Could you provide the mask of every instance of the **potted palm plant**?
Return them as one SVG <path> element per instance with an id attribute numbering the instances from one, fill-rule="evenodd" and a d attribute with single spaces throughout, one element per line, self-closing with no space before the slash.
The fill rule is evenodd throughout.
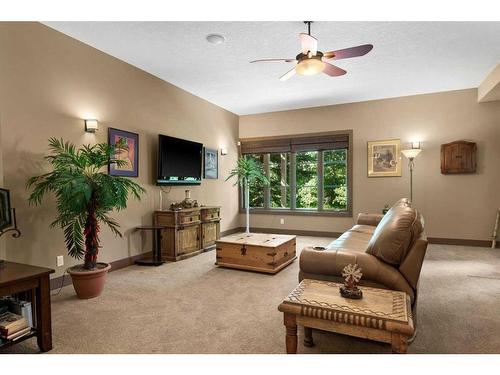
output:
<path id="1" fill-rule="evenodd" d="M 70 267 L 67 271 L 71 276 L 78 298 L 92 298 L 98 296 L 102 291 L 110 265 L 105 263 L 97 263 L 100 223 L 108 226 L 114 234 L 120 236 L 119 225 L 109 214 L 113 210 L 120 210 L 126 208 L 129 194 L 138 199 L 145 189 L 126 177 L 112 176 L 105 173 L 105 168 L 113 162 L 119 167 L 127 162 L 115 158 L 115 154 L 127 149 L 121 141 L 114 146 L 104 143 L 93 145 L 85 145 L 78 149 L 72 144 L 52 137 L 49 141 L 51 154 L 44 158 L 53 166 L 51 172 L 30 178 L 27 183 L 27 188 L 32 189 L 29 199 L 29 204 L 40 205 L 44 196 L 51 191 L 56 196 L 58 216 L 50 227 L 59 226 L 64 230 L 65 243 L 70 256 L 77 259 L 85 259 L 83 264 Z"/>
<path id="2" fill-rule="evenodd" d="M 226 181 L 232 178 L 236 178 L 236 184 L 238 184 L 244 189 L 246 216 L 246 233 L 250 233 L 249 226 L 250 199 L 249 194 L 249 188 L 252 183 L 259 182 L 263 183 L 265 185 L 269 185 L 269 180 L 265 175 L 261 164 L 254 160 L 254 159 L 243 156 L 238 159 L 237 165 L 234 169 L 230 171 L 230 175 L 226 179 Z"/>

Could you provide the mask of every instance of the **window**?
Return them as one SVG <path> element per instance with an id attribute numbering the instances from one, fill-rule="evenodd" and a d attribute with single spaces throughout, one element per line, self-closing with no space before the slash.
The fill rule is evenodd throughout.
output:
<path id="1" fill-rule="evenodd" d="M 270 182 L 270 186 L 264 186 L 259 183 L 255 183 L 250 186 L 250 207 L 254 212 L 267 213 L 311 214 L 347 216 L 352 215 L 351 180 L 351 167 L 352 163 L 350 150 L 351 132 L 341 132 L 316 136 L 269 139 L 258 141 L 241 141 L 241 153 L 259 162 Z M 242 196 L 242 208 L 244 203 Z"/>
<path id="2" fill-rule="evenodd" d="M 296 190 L 295 194 L 296 198 L 296 208 L 309 208 L 316 209 L 318 206 L 318 188 L 320 187 L 318 183 L 318 151 L 309 151 L 305 152 L 298 152 L 296 155 Z"/>
<path id="3" fill-rule="evenodd" d="M 255 208 L 264 208 L 264 194 L 263 196 L 264 185 L 259 182 L 254 182 L 249 185 L 249 193 L 250 207 Z M 258 163 L 262 165 L 264 164 L 264 154 L 258 154 L 256 155 L 248 155 L 245 157 L 254 159 Z"/>
<path id="4" fill-rule="evenodd" d="M 347 150 L 331 150 L 323 151 L 323 209 L 343 210 L 347 210 L 347 188 L 348 184 L 347 173 Z"/>
<path id="5" fill-rule="evenodd" d="M 269 155 L 269 172 L 268 176 L 270 181 L 270 208 L 291 208 L 290 201 L 291 196 L 290 193 L 290 154 L 286 153 L 275 153 Z"/>

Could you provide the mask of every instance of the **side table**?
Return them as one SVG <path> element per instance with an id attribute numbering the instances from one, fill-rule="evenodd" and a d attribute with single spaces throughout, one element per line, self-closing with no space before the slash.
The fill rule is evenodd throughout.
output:
<path id="1" fill-rule="evenodd" d="M 165 263 L 162 259 L 161 250 L 162 234 L 162 230 L 166 227 L 162 226 L 158 226 L 155 225 L 151 226 L 139 226 L 134 229 L 140 230 L 153 231 L 154 236 L 153 241 L 153 254 L 152 258 L 149 258 L 137 260 L 134 262 L 138 265 L 147 266 L 159 266 Z"/>
<path id="2" fill-rule="evenodd" d="M 50 285 L 49 274 L 56 272 L 52 269 L 7 261 L 0 263 L 0 297 L 19 294 L 25 292 L 29 295 L 32 305 L 32 309 L 34 326 L 31 333 L 15 341 L 9 341 L 0 345 L 0 349 L 9 346 L 36 336 L 38 345 L 42 352 L 50 351 L 52 347 L 51 308 Z"/>
<path id="3" fill-rule="evenodd" d="M 340 295 L 339 288 L 342 284 L 318 280 L 304 279 L 279 306 L 278 310 L 284 313 L 284 322 L 286 329 L 286 349 L 289 354 L 297 353 L 297 325 L 303 326 L 305 335 L 304 346 L 314 346 L 311 328 L 369 339 L 390 344 L 394 353 L 406 353 L 409 338 L 413 336 L 414 330 L 409 296 L 405 292 L 368 287 L 360 287 L 363 291 L 363 298 L 358 300 L 345 298 Z"/>

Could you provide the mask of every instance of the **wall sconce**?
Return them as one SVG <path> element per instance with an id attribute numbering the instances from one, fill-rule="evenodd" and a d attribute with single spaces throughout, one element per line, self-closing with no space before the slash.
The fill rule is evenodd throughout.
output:
<path id="1" fill-rule="evenodd" d="M 85 122 L 85 131 L 89 133 L 95 133 L 98 129 L 98 120 L 94 119 L 86 119 Z"/>
<path id="2" fill-rule="evenodd" d="M 223 147 L 221 148 L 220 149 L 220 153 L 223 157 L 224 156 L 228 154 L 227 148 Z"/>

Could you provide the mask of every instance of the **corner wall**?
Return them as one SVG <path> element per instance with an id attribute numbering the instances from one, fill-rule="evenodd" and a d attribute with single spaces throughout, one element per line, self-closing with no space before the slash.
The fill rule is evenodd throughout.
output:
<path id="1" fill-rule="evenodd" d="M 65 266 L 57 269 L 55 276 L 60 276 L 66 267 L 77 263 L 66 254 L 61 228 L 49 229 L 49 223 L 54 219 L 56 212 L 53 198 L 48 196 L 41 207 L 30 207 L 27 203 L 29 192 L 24 188 L 28 177 L 48 171 L 48 165 L 42 158 L 47 152 L 47 139 L 52 136 L 61 137 L 78 145 L 107 141 L 107 127 L 113 127 L 139 133 L 139 183 L 148 190 L 140 202 L 131 199 L 127 209 L 113 215 L 121 225 L 124 238 L 116 238 L 106 229 L 102 229 L 100 259 L 107 262 L 125 258 L 151 250 L 150 240 L 133 230 L 137 226 L 152 223 L 152 212 L 159 206 L 159 188 L 155 186 L 157 136 L 161 134 L 198 141 L 211 148 L 225 146 L 228 150 L 228 156 L 219 156 L 219 180 L 203 180 L 201 186 L 191 187 L 192 197 L 204 205 L 222 205 L 221 231 L 238 227 L 237 188 L 223 179 L 237 161 L 238 119 L 236 115 L 188 93 L 160 79 L 39 23 L 16 23 L 0 22 L 0 47 L 3 55 L 0 60 L 1 146 L 5 187 L 11 190 L 12 204 L 16 207 L 19 225 L 23 236 L 18 239 L 5 239 L 7 260 L 55 268 L 56 255 L 65 255 Z M 163 198 L 164 206 L 183 199 L 185 187 L 174 187 Z M 84 118 L 98 118 L 99 130 L 95 135 L 84 132 Z"/>
<path id="2" fill-rule="evenodd" d="M 403 146 L 411 140 L 422 140 L 422 153 L 415 159 L 414 182 L 414 202 L 425 218 L 427 235 L 431 237 L 482 240 L 490 240 L 497 208 L 500 204 L 500 102 L 477 103 L 477 89 L 464 90 L 406 97 L 261 114 L 240 116 L 239 126 L 241 139 L 247 138 L 353 129 L 353 218 L 310 217 L 277 215 L 252 215 L 251 222 L 252 227 L 333 232 L 342 232 L 352 226 L 359 212 L 380 212 L 386 203 L 393 203 L 400 198 L 409 196 L 409 174 L 407 160 L 402 156 L 402 177 L 367 178 L 367 141 L 400 138 Z M 440 170 L 440 145 L 459 139 L 466 139 L 477 143 L 477 173 L 469 175 L 441 175 Z M 280 217 L 285 218 L 285 225 L 280 225 Z M 244 223 L 244 215 L 241 215 L 240 225 Z"/>

